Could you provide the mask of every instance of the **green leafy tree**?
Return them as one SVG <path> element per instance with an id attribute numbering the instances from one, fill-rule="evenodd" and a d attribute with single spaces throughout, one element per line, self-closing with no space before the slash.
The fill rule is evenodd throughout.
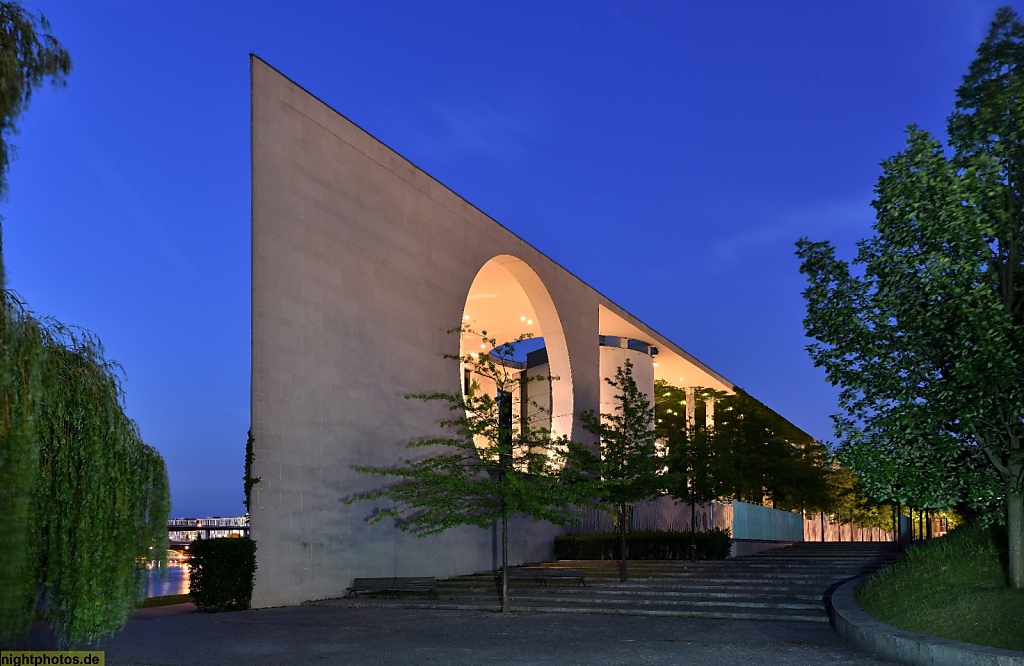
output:
<path id="1" fill-rule="evenodd" d="M 777 508 L 793 511 L 798 511 L 803 515 L 816 512 L 829 503 L 831 477 L 834 470 L 830 463 L 831 453 L 823 443 L 812 440 L 806 440 L 801 443 L 795 443 L 788 440 L 790 444 L 784 455 L 784 461 L 771 487 L 773 505 Z"/>
<path id="2" fill-rule="evenodd" d="M 34 614 L 36 598 L 36 558 L 32 543 L 33 494 L 39 467 L 39 444 L 36 432 L 38 406 L 43 393 L 44 349 L 44 329 L 38 321 L 23 310 L 21 303 L 5 290 L 0 290 L 0 385 L 0 500 L 0 550 L 4 558 L 0 571 L 0 646 L 10 645 L 27 632 Z"/>
<path id="3" fill-rule="evenodd" d="M 599 450 L 584 449 L 574 456 L 569 469 L 582 471 L 591 480 L 586 493 L 605 510 L 617 515 L 620 538 L 621 558 L 621 581 L 628 581 L 626 536 L 628 521 L 627 504 L 647 499 L 659 493 L 659 473 L 665 462 L 657 455 L 654 425 L 654 407 L 647 395 L 640 391 L 633 378 L 631 362 L 627 359 L 623 366 L 617 368 L 615 378 L 605 378 L 606 382 L 618 391 L 618 404 L 614 413 L 598 415 L 589 410 L 580 414 L 584 429 L 598 437 Z"/>
<path id="4" fill-rule="evenodd" d="M 29 103 L 33 91 L 48 79 L 56 85 L 63 85 L 71 67 L 70 55 L 57 39 L 49 34 L 50 26 L 43 14 L 34 14 L 15 2 L 0 2 L 0 197 L 7 192 L 6 176 L 12 156 L 12 148 L 9 143 L 10 136 L 17 133 L 16 121 Z"/>
<path id="5" fill-rule="evenodd" d="M 407 460 L 397 467 L 359 467 L 362 473 L 395 480 L 391 485 L 349 498 L 345 502 L 388 500 L 391 506 L 379 507 L 370 522 L 394 518 L 399 528 L 422 536 L 439 533 L 462 524 L 487 529 L 500 522 L 502 549 L 501 580 L 502 612 L 510 611 L 508 592 L 508 518 L 520 514 L 562 525 L 573 518 L 573 501 L 584 501 L 571 486 L 560 481 L 559 472 L 575 448 L 566 438 L 554 438 L 540 422 L 547 423 L 546 413 L 536 402 L 517 428 L 514 424 L 514 404 L 526 383 L 550 378 L 527 376 L 512 363 L 516 345 L 531 336 L 524 335 L 511 342 L 499 344 L 483 330 L 481 337 L 492 353 L 447 355 L 493 383 L 497 395 L 485 394 L 475 382 L 466 393 L 413 394 L 406 398 L 447 404 L 453 416 L 440 425 L 448 434 L 421 438 L 407 445 L 412 452 L 428 452 L 425 456 Z M 463 334 L 474 334 L 467 329 L 454 329 Z"/>
<path id="6" fill-rule="evenodd" d="M 690 507 L 690 555 L 692 560 L 695 554 L 696 505 L 712 502 L 724 496 L 730 487 L 734 471 L 727 452 L 721 449 L 714 426 L 708 426 L 705 419 L 695 419 L 692 423 L 687 420 L 687 391 L 662 380 L 655 380 L 655 431 L 664 448 L 664 462 L 668 471 L 662 476 L 662 483 L 670 495 Z M 726 393 L 699 387 L 693 389 L 692 398 L 698 404 L 723 399 Z"/>
<path id="7" fill-rule="evenodd" d="M 1024 371 L 1024 71 L 1024 27 L 1011 7 L 1000 9 L 961 86 L 947 126 L 953 155 L 948 159 L 940 143 L 918 127 L 909 127 L 906 149 L 886 161 L 876 188 L 874 236 L 859 242 L 853 272 L 827 242 L 798 241 L 801 271 L 808 276 L 806 330 L 817 341 L 808 347 L 815 364 L 824 368 L 830 382 L 840 387 L 841 414 L 835 418 L 841 458 L 858 474 L 868 492 L 880 500 L 914 495 L 919 505 L 943 508 L 976 494 L 974 474 L 960 474 L 963 460 L 985 459 L 998 479 L 1005 502 L 1009 545 L 1009 585 L 1024 588 Z"/>
<path id="8" fill-rule="evenodd" d="M 734 393 L 719 398 L 714 406 L 715 436 L 717 445 L 732 467 L 728 480 L 728 495 L 737 500 L 760 504 L 766 502 L 777 508 L 797 509 L 824 493 L 826 472 L 821 467 L 820 447 L 806 434 L 738 387 Z"/>
<path id="9" fill-rule="evenodd" d="M 40 589 L 52 609 L 57 642 L 61 647 L 93 642 L 121 627 L 141 592 L 139 559 L 165 560 L 167 552 L 167 518 L 170 503 L 166 468 L 159 454 L 141 440 L 137 427 L 124 413 L 117 365 L 103 358 L 102 348 L 95 337 L 49 320 L 38 320 L 6 291 L 0 315 L 0 366 L 4 371 L 0 432 L 3 454 L 0 458 L 0 520 L 5 521 L 0 536 L 5 558 L 0 589 L 0 646 L 12 645 L 28 631 Z M 17 375 L 22 368 L 31 371 L 31 378 Z M 29 350 L 33 356 L 14 356 Z"/>
<path id="10" fill-rule="evenodd" d="M 865 493 L 857 475 L 851 470 L 839 464 L 834 464 L 829 477 L 829 501 L 822 511 L 832 516 L 837 523 L 847 523 L 861 527 L 875 527 L 883 529 L 891 529 L 893 519 L 893 507 L 891 503 L 875 501 Z"/>

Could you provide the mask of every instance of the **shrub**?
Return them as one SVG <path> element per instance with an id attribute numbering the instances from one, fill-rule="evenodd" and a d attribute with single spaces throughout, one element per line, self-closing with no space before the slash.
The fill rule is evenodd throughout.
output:
<path id="1" fill-rule="evenodd" d="M 641 531 L 627 534 L 627 547 L 630 560 L 689 560 L 690 532 Z M 619 544 L 620 536 L 616 533 L 599 534 L 567 535 L 555 537 L 555 554 L 558 559 L 604 560 L 621 560 Z M 694 537 L 698 559 L 725 559 L 730 550 L 730 530 L 715 529 L 696 533 Z"/>
<path id="2" fill-rule="evenodd" d="M 190 548 L 190 578 L 189 593 L 198 608 L 206 611 L 245 610 L 250 607 L 256 566 L 256 542 L 248 538 L 215 538 L 211 539 L 198 539 L 192 542 Z"/>

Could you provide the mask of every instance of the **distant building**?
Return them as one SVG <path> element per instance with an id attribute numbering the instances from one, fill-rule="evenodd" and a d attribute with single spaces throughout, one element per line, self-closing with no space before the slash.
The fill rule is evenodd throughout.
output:
<path id="1" fill-rule="evenodd" d="M 187 543 L 199 538 L 241 537 L 248 536 L 249 526 L 249 517 L 244 515 L 236 517 L 177 518 L 168 520 L 168 537 L 171 544 Z"/>

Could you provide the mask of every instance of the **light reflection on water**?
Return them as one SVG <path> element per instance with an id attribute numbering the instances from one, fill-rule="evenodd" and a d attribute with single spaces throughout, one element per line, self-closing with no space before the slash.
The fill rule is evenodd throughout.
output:
<path id="1" fill-rule="evenodd" d="M 163 573 L 151 563 L 147 564 L 145 597 L 149 598 L 187 594 L 189 590 L 189 564 L 169 560 L 166 568 Z"/>

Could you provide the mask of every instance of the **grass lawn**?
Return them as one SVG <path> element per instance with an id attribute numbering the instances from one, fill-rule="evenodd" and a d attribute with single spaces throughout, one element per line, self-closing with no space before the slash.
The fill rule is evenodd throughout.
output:
<path id="1" fill-rule="evenodd" d="M 891 625 L 917 632 L 982 645 L 1024 651 L 1024 591 L 1006 588 L 1006 575 L 1002 558 L 1005 551 L 1004 536 L 995 536 L 992 531 L 964 525 L 944 537 L 910 549 L 904 558 L 872 576 L 857 590 L 857 602 L 867 613 Z"/>

